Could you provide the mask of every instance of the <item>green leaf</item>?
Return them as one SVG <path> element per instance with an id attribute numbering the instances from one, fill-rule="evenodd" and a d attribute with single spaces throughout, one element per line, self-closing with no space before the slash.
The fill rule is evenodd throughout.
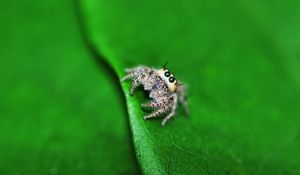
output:
<path id="1" fill-rule="evenodd" d="M 136 155 L 145 174 L 300 174 L 299 133 L 300 111 L 299 107 L 300 87 L 300 51 L 300 10 L 300 5 L 298 1 L 256 1 L 250 0 L 229 2 L 225 1 L 167 1 L 155 0 L 151 1 L 87 0 L 82 2 L 81 6 L 91 42 L 108 63 L 112 65 L 120 79 L 124 74 L 124 68 L 136 66 L 140 64 L 151 66 L 160 67 L 168 60 L 170 68 L 177 78 L 184 81 L 188 87 L 191 115 L 184 119 L 182 110 L 178 112 L 176 118 L 169 122 L 165 128 L 161 127 L 160 120 L 143 121 L 144 112 L 140 109 L 140 104 L 147 99 L 141 90 L 134 96 L 129 95 L 130 83 L 121 83 L 126 98 Z"/>
<path id="2" fill-rule="evenodd" d="M 95 57 L 86 46 L 81 35 L 74 2 L 56 0 L 54 1 L 0 1 L 0 8 L 1 23 L 0 32 L 0 132 L 0 174 L 6 175 L 13 174 L 31 175 L 56 174 L 134 174 L 139 172 L 133 154 L 125 112 L 122 108 L 122 97 L 111 78 L 109 70 L 101 63 Z"/>

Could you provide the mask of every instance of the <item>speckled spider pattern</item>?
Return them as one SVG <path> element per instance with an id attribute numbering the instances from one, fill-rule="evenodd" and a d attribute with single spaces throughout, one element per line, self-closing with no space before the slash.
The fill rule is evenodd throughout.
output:
<path id="1" fill-rule="evenodd" d="M 141 104 L 141 107 L 146 110 L 152 110 L 152 112 L 144 116 L 144 120 L 145 119 L 155 118 L 165 116 L 162 121 L 162 126 L 165 126 L 166 122 L 168 122 L 171 118 L 175 116 L 177 109 L 179 103 L 183 106 L 186 116 L 189 112 L 188 109 L 188 105 L 185 94 L 185 89 L 184 85 L 180 82 L 176 80 L 172 73 L 164 65 L 163 68 L 159 69 L 154 68 L 145 66 L 139 66 L 125 70 L 126 74 L 121 80 L 122 82 L 127 80 L 131 80 L 131 87 L 130 94 L 134 95 L 135 91 L 139 86 L 143 86 L 144 90 L 149 91 L 149 96 L 151 100 L 145 103 Z"/>

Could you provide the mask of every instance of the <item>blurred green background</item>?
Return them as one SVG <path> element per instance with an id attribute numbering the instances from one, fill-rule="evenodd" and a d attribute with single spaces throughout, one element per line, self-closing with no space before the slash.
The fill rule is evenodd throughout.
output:
<path id="1" fill-rule="evenodd" d="M 102 63 L 98 61 L 85 44 L 81 34 L 75 5 L 73 1 L 1 1 L 0 6 L 1 21 L 0 74 L 1 89 L 0 94 L 0 134 L 0 174 L 4 175 L 13 174 L 27 175 L 58 174 L 134 174 L 139 172 L 135 158 L 129 131 L 125 106 L 121 105 L 124 101 L 115 81 Z"/>
<path id="2" fill-rule="evenodd" d="M 141 1 L 137 0 L 127 1 L 116 0 L 52 1 L 0 1 L 0 164 L 0 174 L 195 174 L 300 174 L 300 107 L 300 0 L 280 1 L 256 0 L 226 1 L 222 0 L 210 1 L 183 0 L 167 1 Z M 133 97 L 128 95 L 129 83 L 120 84 L 118 79 L 124 75 L 124 68 L 144 64 L 149 66 L 160 67 L 168 59 L 171 72 L 187 85 L 191 115 L 184 119 L 181 108 L 175 117 L 164 129 L 160 125 L 160 120 L 143 121 L 142 116 L 146 113 L 140 109 L 140 104 L 148 98 L 141 90 Z"/>

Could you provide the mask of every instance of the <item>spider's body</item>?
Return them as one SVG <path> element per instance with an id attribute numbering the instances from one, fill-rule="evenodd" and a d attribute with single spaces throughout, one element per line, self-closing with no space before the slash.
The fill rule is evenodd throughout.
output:
<path id="1" fill-rule="evenodd" d="M 132 83 L 130 94 L 133 95 L 138 86 L 143 85 L 145 90 L 149 91 L 149 96 L 152 100 L 141 105 L 145 109 L 154 109 L 154 111 L 148 115 L 144 116 L 145 119 L 157 117 L 161 116 L 162 114 L 166 114 L 166 116 L 162 122 L 163 127 L 167 121 L 175 115 L 178 103 L 183 104 L 186 114 L 188 111 L 187 102 L 184 95 L 184 89 L 183 85 L 179 84 L 172 74 L 165 67 L 161 69 L 157 69 L 144 66 L 139 66 L 134 68 L 125 70 L 127 74 L 122 80 L 123 81 L 131 79 Z"/>

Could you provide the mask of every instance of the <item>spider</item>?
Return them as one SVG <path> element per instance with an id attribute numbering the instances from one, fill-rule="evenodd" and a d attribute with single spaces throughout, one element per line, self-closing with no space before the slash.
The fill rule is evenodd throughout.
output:
<path id="1" fill-rule="evenodd" d="M 185 87 L 178 81 L 174 77 L 166 67 L 166 64 L 160 69 L 144 66 L 138 66 L 133 68 L 125 69 L 126 74 L 121 80 L 122 82 L 127 80 L 131 80 L 131 87 L 130 94 L 134 95 L 136 89 L 141 85 L 144 87 L 144 90 L 149 91 L 149 96 L 151 100 L 145 103 L 141 104 L 141 107 L 146 110 L 153 110 L 152 112 L 144 116 L 144 119 L 156 118 L 165 115 L 164 119 L 162 121 L 162 126 L 165 126 L 166 122 L 168 122 L 176 113 L 178 103 L 182 105 L 184 109 L 185 114 L 188 115 L 189 111 L 188 110 L 188 105 L 185 94 Z"/>

